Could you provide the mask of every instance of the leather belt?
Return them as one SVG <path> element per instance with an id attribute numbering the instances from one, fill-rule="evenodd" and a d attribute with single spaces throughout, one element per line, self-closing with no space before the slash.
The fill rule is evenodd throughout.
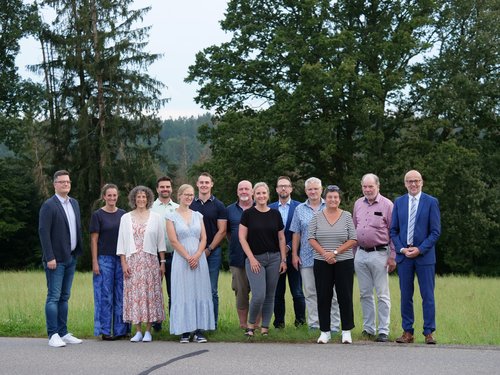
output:
<path id="1" fill-rule="evenodd" d="M 365 251 L 368 252 L 379 251 L 383 251 L 387 250 L 387 246 L 389 245 L 380 245 L 378 246 L 367 248 L 360 246 L 359 247 L 360 249 Z"/>

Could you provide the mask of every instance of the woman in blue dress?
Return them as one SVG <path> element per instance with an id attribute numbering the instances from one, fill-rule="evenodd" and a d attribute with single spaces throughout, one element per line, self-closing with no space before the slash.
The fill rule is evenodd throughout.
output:
<path id="1" fill-rule="evenodd" d="M 118 198 L 118 187 L 113 184 L 105 184 L 101 191 L 101 198 L 106 204 L 91 215 L 90 229 L 94 298 L 94 336 L 101 335 L 103 340 L 114 340 L 123 337 L 130 332 L 129 324 L 125 323 L 122 316 L 123 306 L 123 274 L 120 259 L 116 254 L 118 232 L 121 218 L 126 212 L 116 206 Z"/>
<path id="2" fill-rule="evenodd" d="M 178 199 L 179 207 L 172 213 L 166 216 L 167 235 L 175 251 L 172 262 L 171 280 L 171 296 L 172 302 L 170 316 L 170 334 L 181 335 L 180 343 L 188 343 L 193 334 L 193 341 L 202 343 L 207 341 L 202 331 L 215 329 L 212 297 L 208 267 L 204 250 L 206 246 L 206 234 L 202 216 L 199 212 L 193 211 L 189 207 L 194 198 L 194 189 L 191 185 L 185 184 L 178 188 Z"/>

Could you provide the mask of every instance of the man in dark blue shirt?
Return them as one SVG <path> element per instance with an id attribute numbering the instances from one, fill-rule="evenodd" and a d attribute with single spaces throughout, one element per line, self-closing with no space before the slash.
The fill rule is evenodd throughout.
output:
<path id="1" fill-rule="evenodd" d="M 211 283 L 215 323 L 217 328 L 218 314 L 218 282 L 219 272 L 222 261 L 222 251 L 219 245 L 226 235 L 227 221 L 227 216 L 224 204 L 211 193 L 214 184 L 212 176 L 208 172 L 204 172 L 199 175 L 196 185 L 198 189 L 198 195 L 190 206 L 192 210 L 202 213 L 207 237 L 207 247 L 205 250 L 208 264 Z"/>

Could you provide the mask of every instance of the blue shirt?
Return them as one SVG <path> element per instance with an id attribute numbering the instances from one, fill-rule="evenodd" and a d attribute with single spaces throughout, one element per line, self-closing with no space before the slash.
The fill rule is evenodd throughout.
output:
<path id="1" fill-rule="evenodd" d="M 310 221 L 316 212 L 324 209 L 325 203 L 323 198 L 317 211 L 311 207 L 308 200 L 296 207 L 289 231 L 300 234 L 300 247 L 299 254 L 301 261 L 301 267 L 304 268 L 313 267 L 314 261 L 314 251 L 308 240 L 308 229 Z"/>
<path id="2" fill-rule="evenodd" d="M 219 220 L 227 220 L 227 216 L 226 209 L 223 203 L 212 195 L 208 200 L 204 202 L 197 197 L 195 199 L 190 205 L 190 209 L 199 212 L 203 215 L 203 219 L 205 227 L 207 238 L 207 246 L 211 244 L 215 236 L 218 231 L 217 222 Z"/>
<path id="3" fill-rule="evenodd" d="M 229 249 L 229 265 L 234 267 L 238 267 L 242 268 L 245 267 L 245 258 L 246 256 L 243 250 L 239 241 L 239 226 L 242 215 L 244 211 L 239 205 L 237 201 L 226 208 L 228 224 L 228 233 L 230 234 Z"/>

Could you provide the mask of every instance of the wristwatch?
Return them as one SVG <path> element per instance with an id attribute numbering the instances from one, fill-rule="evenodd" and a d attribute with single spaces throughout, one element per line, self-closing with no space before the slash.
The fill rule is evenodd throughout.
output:
<path id="1" fill-rule="evenodd" d="M 338 255 L 338 251 L 336 250 L 334 250 L 333 253 L 336 257 Z"/>

